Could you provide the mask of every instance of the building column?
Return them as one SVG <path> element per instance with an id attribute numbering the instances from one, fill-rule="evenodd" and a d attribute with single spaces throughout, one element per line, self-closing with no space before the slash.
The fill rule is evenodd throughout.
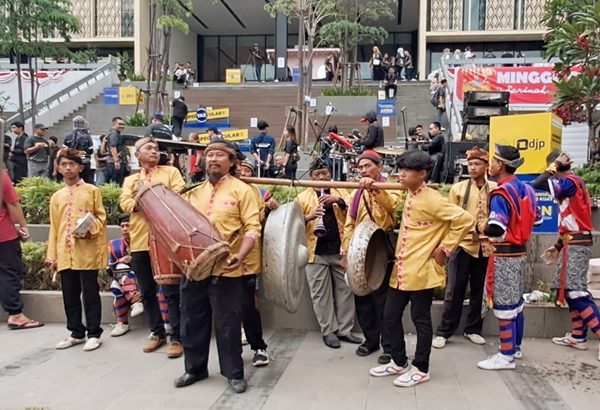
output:
<path id="1" fill-rule="evenodd" d="M 425 80 L 427 77 L 426 69 L 427 47 L 426 35 L 427 31 L 427 19 L 429 4 L 430 0 L 419 0 L 419 13 L 418 36 L 418 56 L 419 54 L 418 64 L 419 80 Z"/>
<path id="2" fill-rule="evenodd" d="M 281 81 L 287 81 L 287 47 L 288 25 L 287 17 L 282 13 L 277 13 L 276 17 L 275 52 L 275 59 L 274 63 L 275 67 L 275 78 Z M 282 60 L 284 64 L 279 64 Z"/>
<path id="3" fill-rule="evenodd" d="M 149 44 L 150 36 L 150 4 L 149 0 L 134 0 L 134 65 L 136 74 L 146 74 L 142 72 L 148 58 L 147 48 Z"/>

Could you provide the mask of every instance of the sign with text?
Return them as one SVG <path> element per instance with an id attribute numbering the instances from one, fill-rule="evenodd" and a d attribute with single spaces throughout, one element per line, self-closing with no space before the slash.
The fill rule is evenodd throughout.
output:
<path id="1" fill-rule="evenodd" d="M 559 208 L 553 197 L 550 193 L 543 191 L 536 191 L 536 196 L 543 219 L 543 223 L 541 225 L 534 227 L 534 233 L 541 233 L 556 234 L 558 229 L 558 216 Z M 522 174 L 517 176 L 522 182 L 530 184 L 536 179 L 538 175 L 526 174 Z"/>
<path id="2" fill-rule="evenodd" d="M 107 105 L 118 105 L 119 103 L 119 88 L 117 87 L 105 87 L 104 90 L 104 104 Z"/>
<path id="3" fill-rule="evenodd" d="M 392 100 L 389 99 L 385 100 L 378 100 L 377 103 L 377 115 L 380 116 L 395 116 L 396 114 L 396 105 L 395 100 L 391 99 Z"/>
<path id="4" fill-rule="evenodd" d="M 190 123 L 191 122 L 205 122 L 209 120 L 224 119 L 229 117 L 229 108 L 210 109 L 203 107 L 199 107 L 198 110 L 188 112 L 186 119 L 186 122 Z M 206 118 L 204 121 L 200 121 L 198 117 L 198 111 L 202 110 L 206 114 Z M 200 115 L 203 116 L 204 114 Z"/>
<path id="5" fill-rule="evenodd" d="M 240 141 L 248 139 L 248 129 L 242 129 L 238 130 L 233 130 L 223 131 L 222 134 L 225 140 L 234 142 L 236 141 Z M 210 141 L 209 137 L 207 133 L 199 134 L 199 144 L 208 144 Z"/>

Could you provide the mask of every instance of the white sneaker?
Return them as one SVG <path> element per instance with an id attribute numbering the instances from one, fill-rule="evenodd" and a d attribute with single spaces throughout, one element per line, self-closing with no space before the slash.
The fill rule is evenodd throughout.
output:
<path id="1" fill-rule="evenodd" d="M 429 381 L 430 377 L 429 373 L 421 372 L 417 367 L 411 366 L 410 370 L 398 377 L 393 381 L 393 384 L 399 387 L 411 387 L 416 385 L 422 383 Z"/>
<path id="2" fill-rule="evenodd" d="M 571 333 L 566 333 L 564 337 L 556 337 L 552 338 L 552 343 L 562 346 L 572 347 L 578 350 L 587 350 L 587 339 L 579 340 L 572 337 Z"/>
<path id="3" fill-rule="evenodd" d="M 487 370 L 492 370 L 515 369 L 516 365 L 514 358 L 509 356 L 506 356 L 501 353 L 498 353 L 492 356 L 491 356 L 484 360 L 477 363 L 477 365 L 480 369 Z"/>
<path id="4" fill-rule="evenodd" d="M 110 334 L 111 337 L 118 337 L 123 335 L 129 331 L 130 329 L 130 325 L 126 323 L 117 323 L 113 329 Z"/>
<path id="5" fill-rule="evenodd" d="M 521 348 L 519 347 L 517 347 L 515 351 L 514 358 L 515 359 L 521 359 L 523 358 L 523 354 Z"/>
<path id="6" fill-rule="evenodd" d="M 172 326 L 168 323 L 166 323 L 164 324 L 165 334 L 167 335 L 171 335 L 173 331 L 173 330 Z"/>
<path id="7" fill-rule="evenodd" d="M 437 336 L 433 339 L 432 343 L 432 347 L 433 347 L 437 349 L 441 349 L 445 347 L 447 340 L 447 339 L 441 336 Z"/>
<path id="8" fill-rule="evenodd" d="M 477 345 L 484 345 L 486 342 L 484 338 L 480 335 L 475 333 L 471 334 L 464 333 L 464 337 L 471 341 L 473 343 Z"/>
<path id="9" fill-rule="evenodd" d="M 135 317 L 140 315 L 144 313 L 144 308 L 142 303 L 141 302 L 137 302 L 131 305 L 131 317 Z"/>
<path id="10" fill-rule="evenodd" d="M 410 369 L 408 362 L 403 366 L 399 366 L 391 359 L 390 362 L 370 369 L 369 374 L 375 377 L 382 377 L 396 375 L 400 375 L 405 373 L 409 371 Z"/>
<path id="11" fill-rule="evenodd" d="M 248 343 L 246 335 L 244 330 L 242 327 L 241 332 L 241 342 L 242 346 L 248 345 Z"/>
<path id="12" fill-rule="evenodd" d="M 85 344 L 83 350 L 86 351 L 91 351 L 96 349 L 100 347 L 102 343 L 102 342 L 99 338 L 95 338 L 93 337 L 88 339 L 88 340 Z"/>
<path id="13" fill-rule="evenodd" d="M 56 345 L 56 349 L 60 350 L 69 348 L 76 345 L 81 344 L 86 342 L 85 338 L 83 339 L 77 339 L 72 337 L 68 337 L 63 340 Z"/>

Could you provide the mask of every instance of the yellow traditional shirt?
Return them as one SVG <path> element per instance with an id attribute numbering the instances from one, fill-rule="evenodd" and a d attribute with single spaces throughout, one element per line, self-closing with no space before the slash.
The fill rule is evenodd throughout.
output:
<path id="1" fill-rule="evenodd" d="M 120 199 L 120 206 L 123 211 L 130 214 L 130 233 L 131 239 L 130 248 L 130 252 L 149 251 L 149 232 L 147 227 L 147 223 L 142 214 L 134 209 L 136 204 L 135 200 L 140 184 L 146 182 L 152 184 L 161 183 L 175 192 L 181 191 L 185 186 L 185 182 L 180 173 L 175 167 L 169 166 L 158 166 L 148 172 L 143 169 L 138 173 L 125 178 Z"/>
<path id="2" fill-rule="evenodd" d="M 80 180 L 76 185 L 64 187 L 52 195 L 50 202 L 50 226 L 47 251 L 47 258 L 56 262 L 58 272 L 66 269 L 81 270 L 97 270 L 105 267 L 107 258 L 106 235 L 106 214 L 103 204 L 100 190 L 95 186 Z M 95 221 L 90 231 L 92 238 L 88 239 L 79 239 L 72 236 L 77 224 L 77 220 L 89 212 L 95 217 Z"/>
<path id="3" fill-rule="evenodd" d="M 305 217 L 319 207 L 318 195 L 314 189 L 309 188 L 300 193 L 296 199 L 302 210 Z M 315 259 L 315 254 L 317 242 L 317 237 L 314 233 L 318 220 L 317 218 L 306 223 L 307 243 L 309 254 L 308 263 L 314 263 Z M 343 243 L 345 220 L 346 222 L 346 214 L 348 206 L 343 210 L 338 203 L 333 204 L 334 213 L 336 218 L 340 239 Z M 342 198 L 346 201 L 348 200 L 348 193 L 345 191 L 332 188 L 331 191 L 331 195 Z"/>
<path id="4" fill-rule="evenodd" d="M 248 254 L 244 262 L 243 272 L 248 275 L 261 273 L 262 269 L 262 242 L 261 238 L 255 239 L 255 244 L 251 251 Z M 256 197 L 256 200 L 259 206 L 259 217 L 261 225 L 265 222 L 265 210 L 266 206 L 259 188 L 256 184 L 249 184 L 253 191 Z"/>
<path id="5" fill-rule="evenodd" d="M 486 221 L 489 213 L 488 204 L 489 192 L 498 185 L 494 182 L 488 180 L 480 189 L 477 184 L 469 179 L 453 184 L 448 195 L 448 200 L 452 203 L 462 207 L 466 193 L 467 188 L 471 183 L 471 186 L 465 209 L 474 217 L 476 222 Z M 478 257 L 480 252 L 481 243 L 477 236 L 469 232 L 458 246 L 462 248 L 470 255 L 474 257 Z"/>
<path id="6" fill-rule="evenodd" d="M 453 204 L 445 197 L 435 190 L 422 185 L 418 190 L 413 193 L 409 192 L 405 201 L 398 241 L 396 248 L 396 262 L 390 280 L 390 286 L 397 289 L 408 291 L 412 291 L 436 288 L 445 284 L 445 268 L 439 265 L 431 256 L 434 250 L 440 247 L 448 254 L 454 251 L 473 225 L 474 219 L 467 211 L 458 206 Z"/>
<path id="7" fill-rule="evenodd" d="M 231 244 L 231 255 L 239 252 L 244 236 L 251 236 L 256 242 L 260 238 L 261 228 L 259 216 L 259 202 L 253 189 L 245 183 L 229 175 L 225 175 L 214 187 L 209 181 L 205 181 L 197 187 L 183 194 L 182 197 L 190 202 L 195 208 L 206 216 L 221 235 L 224 240 Z M 244 263 L 237 269 L 230 272 L 224 272 L 221 276 L 230 277 L 239 277 L 248 272 L 244 272 Z M 217 276 L 222 272 L 215 272 Z"/>
<path id="8" fill-rule="evenodd" d="M 353 198 L 360 190 L 355 191 L 348 203 L 348 212 L 345 224 L 342 242 L 342 251 L 347 252 L 351 238 L 356 226 L 365 220 L 370 218 L 369 214 L 365 205 L 365 198 L 369 206 L 374 222 L 385 231 L 391 231 L 396 225 L 396 211 L 401 202 L 403 194 L 402 191 L 386 190 L 375 190 L 370 193 L 367 189 L 363 190 L 364 199 L 361 198 L 356 219 L 350 215 Z"/>

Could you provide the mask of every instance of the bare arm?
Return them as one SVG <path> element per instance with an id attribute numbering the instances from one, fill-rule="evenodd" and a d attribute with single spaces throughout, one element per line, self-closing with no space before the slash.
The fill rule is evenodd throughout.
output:
<path id="1" fill-rule="evenodd" d="M 22 228 L 28 226 L 21 206 L 19 202 L 15 202 L 13 203 L 5 203 L 8 212 L 13 222 L 19 224 Z"/>

